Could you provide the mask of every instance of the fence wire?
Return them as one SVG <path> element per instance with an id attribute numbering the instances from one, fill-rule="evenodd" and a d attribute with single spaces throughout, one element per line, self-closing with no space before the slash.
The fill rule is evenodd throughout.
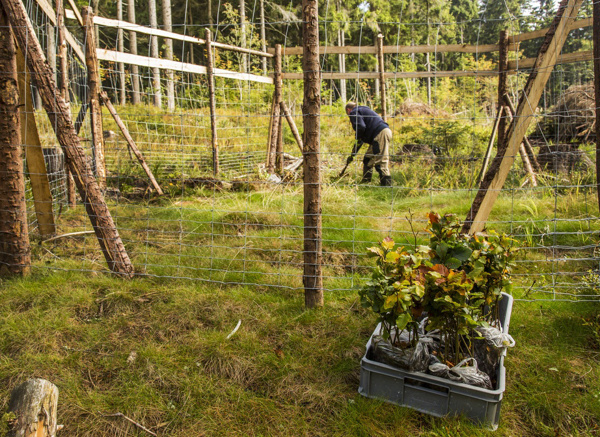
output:
<path id="1" fill-rule="evenodd" d="M 158 198 L 107 110 L 103 114 L 107 176 L 106 199 L 138 275 L 169 278 L 186 278 L 222 285 L 278 287 L 302 291 L 303 203 L 302 167 L 274 177 L 265 168 L 273 85 L 216 77 L 216 115 L 220 173 L 214 176 L 207 76 L 183 70 L 174 72 L 175 109 L 166 109 L 167 75 L 161 70 L 162 107 L 154 106 L 153 70 L 138 66 L 142 103 L 132 105 L 132 67 L 126 63 L 124 85 L 116 62 L 100 61 L 102 83 L 166 195 Z M 352 148 L 354 135 L 343 105 L 351 100 L 381 112 L 381 85 L 377 79 L 360 77 L 378 68 L 375 54 L 326 54 L 321 55 L 322 84 L 321 139 L 324 288 L 330 292 L 349 292 L 362 284 L 373 266 L 365 250 L 388 235 L 402 245 L 427 243 L 426 215 L 430 210 L 465 217 L 478 189 L 477 181 L 497 110 L 497 74 L 497 53 L 385 53 L 385 72 L 398 74 L 386 80 L 388 120 L 393 136 L 390 160 L 393 187 L 379 186 L 376 173 L 370 183 L 362 183 L 362 152 L 342 178 L 337 177 Z M 561 54 L 547 84 L 528 135 L 540 166 L 535 187 L 518 154 L 486 227 L 511 234 L 520 248 L 515 275 L 514 295 L 521 300 L 597 301 L 599 296 L 598 209 L 594 165 L 594 136 L 590 131 L 594 116 L 592 61 L 561 63 Z M 372 22 L 366 8 L 341 21 L 328 1 L 321 20 L 321 43 L 329 46 L 352 45 L 371 49 L 381 31 L 386 45 L 406 46 L 424 44 L 438 47 L 450 41 L 478 46 L 498 39 L 489 29 L 506 28 L 510 35 L 525 31 L 523 17 L 493 15 L 485 6 L 476 20 L 449 23 L 439 16 L 416 16 L 408 10 L 399 12 L 396 21 Z M 46 115 L 37 103 L 35 117 L 40 131 L 59 234 L 92 230 L 83 207 L 67 208 L 64 159 Z M 60 239 L 34 250 L 36 268 L 105 271 L 105 263 L 94 235 Z M 87 96 L 85 65 L 69 47 L 71 109 L 74 120 Z M 273 36 L 267 45 L 284 44 L 299 32 L 298 8 L 291 5 L 287 13 L 266 23 Z M 51 59 L 57 29 L 33 0 L 25 2 L 37 36 Z M 216 68 L 264 74 L 261 58 L 218 50 L 214 60 Z M 220 20 L 212 26 L 217 41 L 240 45 L 240 31 L 229 10 L 219 3 Z M 285 79 L 282 97 L 302 131 L 302 80 Z M 175 57 L 191 64 L 207 65 L 203 47 L 175 42 Z M 519 69 L 508 78 L 509 94 L 515 106 L 531 69 Z M 248 45 L 261 50 L 260 27 L 255 4 L 246 27 Z M 301 157 L 290 128 L 285 124 L 283 139 L 287 166 Z M 540 39 L 513 47 L 508 56 L 518 65 L 523 56 L 535 57 Z M 404 73 L 449 70 L 481 72 L 465 77 L 407 77 Z M 112 49 L 118 46 L 116 29 L 99 27 L 99 47 Z M 174 32 L 203 37 L 205 26 L 187 23 L 173 24 Z M 283 56 L 283 73 L 301 73 L 300 56 Z M 85 151 L 92 160 L 90 124 L 87 117 L 80 134 Z M 150 37 L 138 34 L 138 54 L 150 54 Z M 31 188 L 27 192 L 31 232 L 35 233 L 36 225 Z M 83 31 L 70 19 L 67 27 L 78 41 L 83 41 Z M 328 72 L 346 72 L 348 79 L 326 79 Z M 591 38 L 591 27 L 578 31 L 579 39 Z M 120 87 L 126 88 L 126 105 L 118 104 Z M 591 91 L 592 103 L 577 106 Z M 590 10 L 585 2 L 580 19 Z M 129 48 L 129 35 L 125 31 L 125 47 Z M 563 54 L 575 49 L 567 43 Z M 274 73 L 270 59 L 267 73 Z"/>

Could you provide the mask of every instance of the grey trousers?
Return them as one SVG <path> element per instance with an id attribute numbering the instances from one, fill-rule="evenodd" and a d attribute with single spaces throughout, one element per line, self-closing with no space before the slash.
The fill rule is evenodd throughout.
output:
<path id="1" fill-rule="evenodd" d="M 379 133 L 375 138 L 373 142 L 368 149 L 364 156 L 363 162 L 365 170 L 375 168 L 381 177 L 391 175 L 389 168 L 389 150 L 392 138 L 392 132 L 388 127 Z"/>

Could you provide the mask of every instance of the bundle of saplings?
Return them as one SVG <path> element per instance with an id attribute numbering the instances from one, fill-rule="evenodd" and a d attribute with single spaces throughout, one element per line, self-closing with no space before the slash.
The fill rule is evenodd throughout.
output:
<path id="1" fill-rule="evenodd" d="M 427 230 L 430 234 L 429 246 L 416 244 L 412 247 L 398 247 L 391 238 L 384 239 L 379 246 L 368 249 L 368 254 L 376 259 L 376 267 L 371 278 L 359 292 L 362 305 L 377 314 L 382 329 L 372 337 L 372 356 L 375 360 L 411 371 L 423 372 L 490 389 L 496 386 L 497 368 L 503 349 L 514 345 L 513 339 L 503 332 L 498 313 L 502 292 L 510 292 L 511 284 L 510 275 L 516 250 L 515 241 L 504 235 L 493 232 L 475 234 L 471 236 L 460 233 L 461 225 L 455 216 L 430 213 Z"/>

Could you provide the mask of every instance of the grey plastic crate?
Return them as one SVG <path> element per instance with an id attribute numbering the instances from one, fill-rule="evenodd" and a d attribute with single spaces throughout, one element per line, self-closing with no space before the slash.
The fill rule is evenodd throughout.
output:
<path id="1" fill-rule="evenodd" d="M 439 417 L 449 415 L 464 415 L 472 420 L 483 424 L 494 430 L 498 427 L 501 403 L 505 387 L 504 353 L 500 360 L 497 377 L 497 389 L 489 390 L 461 383 L 419 372 L 410 372 L 371 360 L 371 338 L 367 344 L 367 351 L 361 362 L 359 393 L 367 397 L 376 398 L 398 405 L 412 408 L 421 412 Z M 509 324 L 513 302 L 513 297 L 504 292 L 499 307 L 499 317 L 503 327 L 503 332 L 508 333 Z M 375 331 L 379 332 L 379 325 Z"/>

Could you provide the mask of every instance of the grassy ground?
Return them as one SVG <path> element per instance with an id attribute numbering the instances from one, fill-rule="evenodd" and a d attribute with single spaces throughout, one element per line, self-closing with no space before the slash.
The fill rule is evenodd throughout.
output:
<path id="1" fill-rule="evenodd" d="M 104 415 L 119 411 L 163 436 L 230 435 L 331 436 L 414 435 L 435 436 L 488 435 L 488 432 L 460 419 L 439 419 L 362 397 L 357 393 L 360 359 L 374 323 L 374 317 L 360 308 L 354 291 L 328 292 L 323 310 L 303 311 L 303 295 L 298 291 L 258 287 L 206 286 L 188 281 L 140 279 L 124 281 L 99 274 L 36 271 L 29 279 L 4 281 L 0 295 L 0 410 L 6 408 L 11 388 L 28 377 L 44 377 L 60 388 L 59 423 L 66 424 L 61 436 L 120 436 L 145 434 L 124 420 Z M 600 431 L 600 375 L 599 352 L 584 319 L 599 308 L 577 303 L 516 303 L 510 329 L 518 344 L 507 358 L 507 384 L 499 430 L 493 435 L 597 435 Z M 230 340 L 226 338 L 240 320 L 241 328 Z"/>

